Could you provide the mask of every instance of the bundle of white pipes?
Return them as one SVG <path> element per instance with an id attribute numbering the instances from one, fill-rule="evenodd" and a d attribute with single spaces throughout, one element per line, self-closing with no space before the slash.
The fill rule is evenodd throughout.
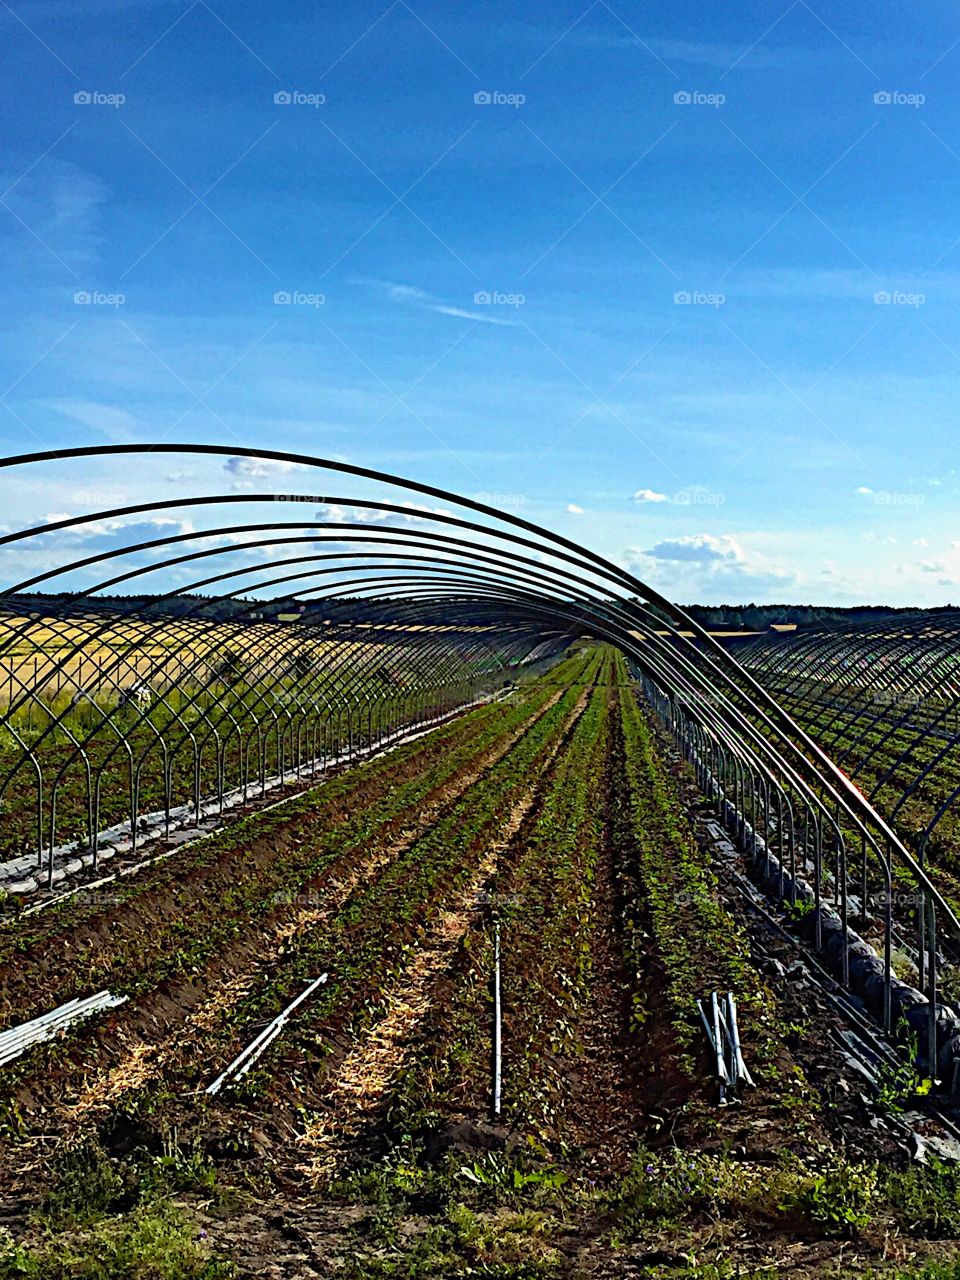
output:
<path id="1" fill-rule="evenodd" d="M 736 1089 L 741 1082 L 752 1087 L 754 1082 L 744 1062 L 742 1055 L 736 1005 L 733 994 L 728 992 L 722 1003 L 715 991 L 710 996 L 709 1007 L 707 1000 L 697 1000 L 697 1006 L 706 1032 L 715 1056 L 717 1075 L 720 1082 L 720 1100 L 722 1106 L 727 1100 L 727 1088 Z"/>
<path id="2" fill-rule="evenodd" d="M 103 1011 L 123 1004 L 128 997 L 118 997 L 106 990 L 92 996 L 74 999 L 46 1014 L 0 1033 L 0 1067 L 14 1060 L 35 1045 L 60 1035 L 74 1023 Z"/>

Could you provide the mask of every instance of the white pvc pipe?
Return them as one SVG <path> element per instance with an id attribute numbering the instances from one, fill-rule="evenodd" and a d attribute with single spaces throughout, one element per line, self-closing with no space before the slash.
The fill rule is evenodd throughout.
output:
<path id="1" fill-rule="evenodd" d="M 272 1042 L 279 1034 L 292 1012 L 314 991 L 322 984 L 326 983 L 329 975 L 325 973 L 314 981 L 289 1005 L 248 1045 L 240 1053 L 205 1091 L 209 1095 L 216 1095 L 225 1084 L 233 1078 L 238 1079 L 248 1071 Z"/>
<path id="2" fill-rule="evenodd" d="M 501 1112 L 502 1037 L 501 1030 L 501 967 L 499 922 L 494 927 L 494 966 L 493 989 L 494 1016 L 493 1031 L 493 1068 L 492 1113 L 494 1120 L 499 1119 Z"/>

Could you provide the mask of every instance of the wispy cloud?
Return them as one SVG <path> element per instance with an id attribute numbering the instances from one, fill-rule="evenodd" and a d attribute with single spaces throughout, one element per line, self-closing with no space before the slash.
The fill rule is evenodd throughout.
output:
<path id="1" fill-rule="evenodd" d="M 87 400 L 60 398 L 37 402 L 78 423 L 102 434 L 109 440 L 116 443 L 126 443 L 135 440 L 136 422 L 132 415 L 114 405 Z"/>
<path id="2" fill-rule="evenodd" d="M 409 305 L 438 314 L 504 327 L 517 327 L 517 322 L 511 319 L 481 312 L 469 310 L 449 304 L 418 287 L 394 283 L 377 279 L 362 279 L 355 282 L 377 288 L 385 292 L 390 301 L 403 305 Z"/>

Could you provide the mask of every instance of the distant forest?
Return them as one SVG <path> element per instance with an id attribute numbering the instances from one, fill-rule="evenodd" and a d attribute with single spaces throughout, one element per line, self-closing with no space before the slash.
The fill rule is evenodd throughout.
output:
<path id="1" fill-rule="evenodd" d="M 305 603 L 289 597 L 267 601 L 237 598 L 213 599 L 187 595 L 156 597 L 141 596 L 87 597 L 35 594 L 7 598 L 3 603 L 8 608 L 45 612 L 72 611 L 76 606 L 97 612 L 103 609 L 149 617 L 189 616 L 224 621 L 235 617 L 253 621 L 292 620 L 297 617 L 307 623 L 347 623 L 368 620 L 383 624 L 395 620 L 410 622 L 409 607 L 393 601 L 370 598 L 348 598 Z M 811 605 L 752 603 L 708 606 L 695 604 L 683 606 L 694 619 L 709 629 L 762 631 L 776 625 L 793 624 L 802 629 L 835 628 L 861 623 L 876 623 L 919 615 L 929 617 L 956 611 L 954 605 L 930 609 L 866 606 L 840 607 Z M 469 620 L 473 607 L 467 598 L 446 601 L 447 606 L 463 623 Z M 483 620 L 485 605 L 479 603 L 477 621 Z M 652 614 L 666 616 L 653 606 Z M 584 610 L 584 619 L 589 618 L 589 609 Z"/>

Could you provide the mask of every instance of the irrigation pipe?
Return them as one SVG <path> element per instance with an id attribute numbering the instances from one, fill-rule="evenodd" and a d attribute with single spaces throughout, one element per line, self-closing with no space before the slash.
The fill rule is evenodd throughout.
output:
<path id="1" fill-rule="evenodd" d="M 742 1056 L 736 1006 L 733 994 L 729 991 L 726 996 L 728 1031 L 730 1037 L 733 1063 L 736 1078 L 753 1087 L 754 1082 L 746 1066 Z"/>
<path id="2" fill-rule="evenodd" d="M 225 1083 L 241 1078 L 256 1062 L 272 1041 L 278 1037 L 293 1011 L 321 985 L 327 982 L 329 974 L 325 973 L 314 981 L 263 1030 L 229 1065 L 224 1071 L 204 1092 L 208 1095 L 216 1095 Z"/>

